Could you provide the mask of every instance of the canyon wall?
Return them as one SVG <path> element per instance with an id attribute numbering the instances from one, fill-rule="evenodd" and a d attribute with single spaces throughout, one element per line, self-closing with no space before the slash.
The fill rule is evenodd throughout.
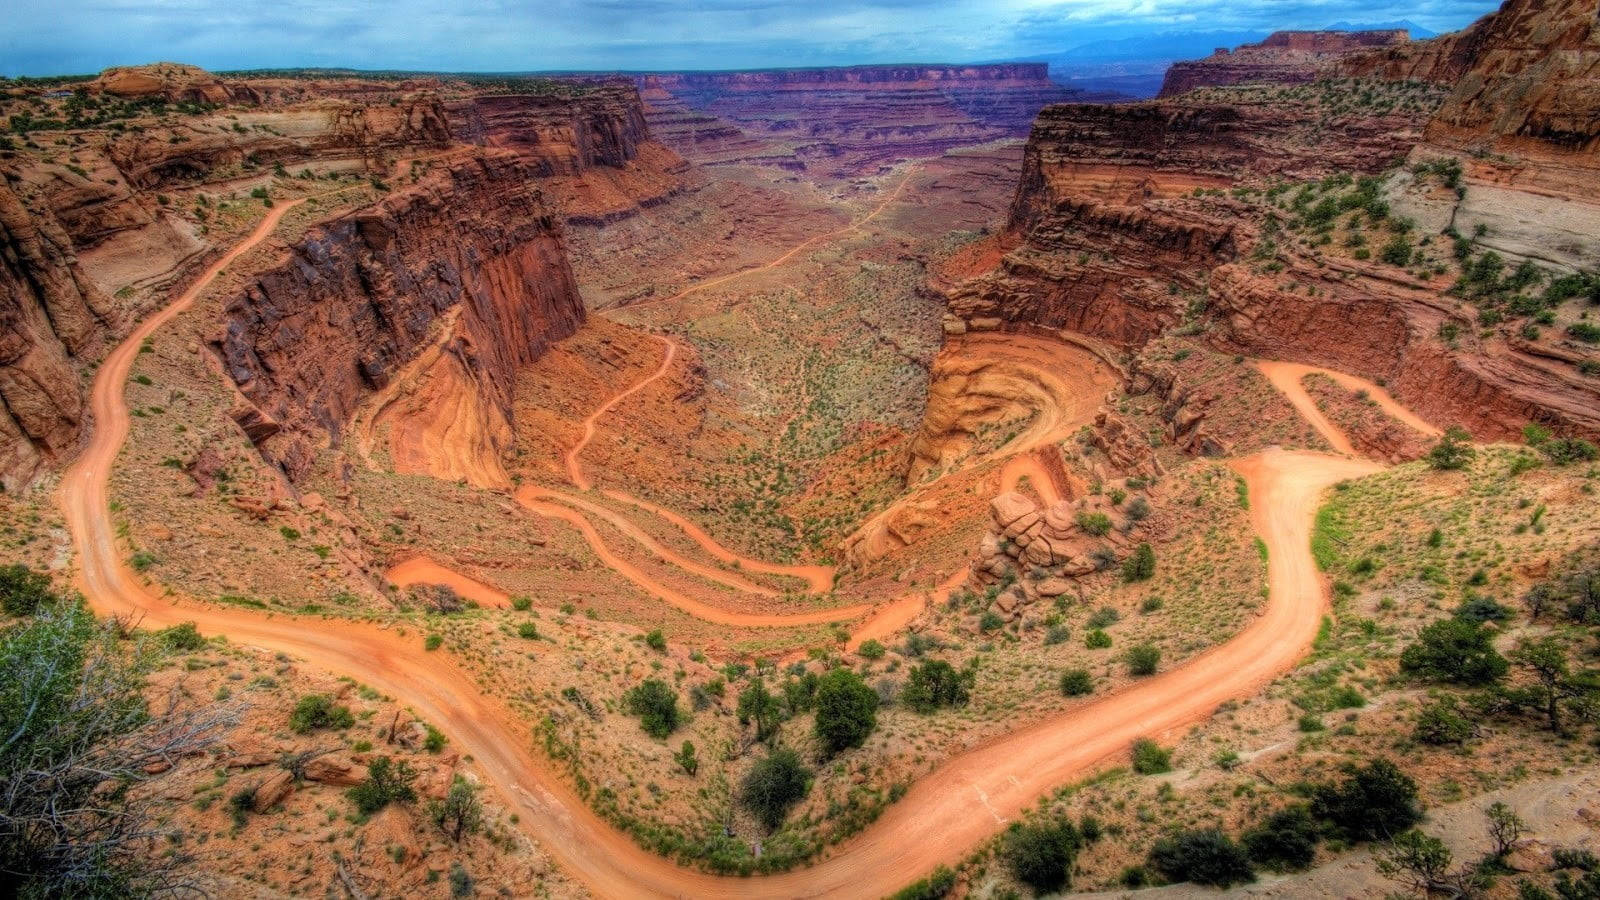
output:
<path id="1" fill-rule="evenodd" d="M 1259 43 L 1245 44 L 1233 49 L 1219 48 L 1208 58 L 1175 62 L 1166 71 L 1158 98 L 1173 97 L 1201 87 L 1225 86 L 1253 82 L 1296 84 L 1311 82 L 1326 74 L 1330 65 L 1350 54 L 1372 48 L 1404 45 L 1410 40 L 1405 29 L 1345 32 L 1341 31 L 1277 31 Z"/>
<path id="2" fill-rule="evenodd" d="M 797 169 L 820 167 L 837 174 L 858 174 L 906 158 L 935 155 L 953 147 L 1025 134 L 1034 115 L 1045 105 L 1070 100 L 1074 93 L 1049 81 L 1045 63 L 962 66 L 874 66 L 722 72 L 663 73 L 638 76 L 639 89 L 646 100 L 650 125 L 663 141 L 685 157 L 707 164 L 754 163 Z"/>
<path id="3" fill-rule="evenodd" d="M 68 235 L 48 212 L 30 212 L 4 178 L 0 178 L 0 484 L 10 493 L 27 484 L 45 468 L 59 465 L 77 450 L 84 436 L 87 398 L 77 370 L 100 345 L 102 336 L 118 324 L 109 298 L 81 273 Z"/>
<path id="4" fill-rule="evenodd" d="M 512 381 L 518 367 L 536 360 L 552 342 L 573 333 L 585 315 L 561 243 L 559 218 L 545 206 L 534 179 L 540 163 L 506 150 L 459 151 L 419 183 L 373 205 L 313 227 L 280 263 L 260 273 L 246 289 L 224 302 L 222 331 L 211 340 L 213 348 L 252 407 L 236 409 L 235 420 L 250 424 L 263 453 L 294 477 L 307 471 L 320 444 L 341 442 L 347 424 L 365 411 L 364 427 L 390 452 L 396 468 L 499 487 L 506 483 L 500 455 L 509 449 Z"/>

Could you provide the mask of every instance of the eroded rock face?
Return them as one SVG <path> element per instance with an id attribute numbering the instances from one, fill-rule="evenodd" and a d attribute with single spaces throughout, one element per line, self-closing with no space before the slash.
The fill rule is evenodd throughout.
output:
<path id="1" fill-rule="evenodd" d="M 1081 598 L 1086 588 L 1079 580 L 1114 566 L 1126 553 L 1129 542 L 1124 530 L 1129 527 L 1117 509 L 1098 495 L 1077 500 L 1061 500 L 1041 510 L 1034 501 L 1017 492 L 1002 493 L 991 501 L 988 533 L 982 538 L 976 560 L 972 563 L 968 586 L 981 592 L 999 586 L 990 607 L 1005 618 L 1016 619 L 1032 604 L 1066 595 Z"/>
<path id="2" fill-rule="evenodd" d="M 963 66 L 877 66 L 725 72 L 662 73 L 639 77 L 639 87 L 647 102 L 651 128 L 674 150 L 692 160 L 709 164 L 758 163 L 793 169 L 821 167 L 838 174 L 861 173 L 904 158 L 934 155 L 952 147 L 1025 134 L 1031 119 L 1043 106 L 1068 100 L 1074 93 L 1051 82 L 1042 63 Z"/>
<path id="3" fill-rule="evenodd" d="M 108 298 L 80 271 L 69 237 L 48 211 L 29 211 L 4 179 L 0 177 L 0 481 L 9 493 L 28 483 L 42 468 L 59 464 L 75 451 L 85 434 L 86 394 L 76 372 L 80 359 L 98 346 L 105 331 L 118 325 Z"/>
<path id="4" fill-rule="evenodd" d="M 1295 84 L 1311 82 L 1324 74 L 1330 65 L 1355 52 L 1377 47 L 1404 45 L 1410 41 L 1404 29 L 1349 31 L 1278 31 L 1259 43 L 1245 44 L 1231 50 L 1220 48 L 1204 59 L 1177 62 L 1168 68 L 1158 98 L 1174 97 L 1199 87 L 1231 85 L 1250 82 L 1268 82 L 1278 84 Z"/>
<path id="5" fill-rule="evenodd" d="M 511 383 L 515 369 L 538 358 L 552 342 L 572 333 L 585 315 L 562 248 L 559 222 L 545 206 L 533 178 L 537 164 L 510 151 L 461 151 L 416 186 L 311 229 L 278 265 L 259 274 L 247 289 L 224 302 L 224 328 L 211 342 L 229 374 L 260 412 L 250 420 L 275 422 L 282 429 L 266 437 L 260 448 L 293 476 L 305 471 L 323 437 L 339 443 L 349 422 L 368 399 L 390 387 L 403 369 L 430 351 L 437 390 L 422 404 L 391 395 L 374 416 L 392 415 L 402 433 L 410 422 L 426 433 L 444 417 L 478 456 L 470 461 L 439 460 L 438 475 L 501 474 L 497 456 L 508 448 Z M 455 419 L 465 403 L 470 414 Z"/>

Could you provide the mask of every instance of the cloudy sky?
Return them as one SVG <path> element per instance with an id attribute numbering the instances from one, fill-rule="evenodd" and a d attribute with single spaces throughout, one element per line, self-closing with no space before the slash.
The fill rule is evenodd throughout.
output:
<path id="1" fill-rule="evenodd" d="M 1088 42 L 1158 32 L 1322 27 L 1337 22 L 1381 22 L 1404 18 L 1438 32 L 1459 28 L 1496 6 L 1494 0 L 1342 0 L 731 0 L 272 0 L 9 0 L 0 47 L 0 75 L 92 72 L 108 66 L 172 59 L 218 69 L 306 66 L 473 71 L 592 69 L 738 68 L 890 62 L 976 61 L 1054 53 Z"/>

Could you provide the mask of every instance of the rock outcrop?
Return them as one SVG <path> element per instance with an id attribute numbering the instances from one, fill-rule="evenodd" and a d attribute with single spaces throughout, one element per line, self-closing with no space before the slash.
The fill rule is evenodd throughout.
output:
<path id="1" fill-rule="evenodd" d="M 1125 517 L 1103 497 L 1095 496 L 1076 501 L 1061 500 L 1043 509 L 1020 493 L 1006 492 L 991 500 L 989 527 L 981 542 L 977 558 L 972 565 L 968 585 L 980 592 L 994 588 L 991 608 L 1006 619 L 1019 618 L 1032 604 L 1065 596 L 1080 600 L 1086 589 L 1078 580 L 1116 565 L 1127 554 L 1130 544 Z"/>
<path id="2" fill-rule="evenodd" d="M 561 243 L 559 219 L 545 206 L 535 182 L 538 163 L 508 150 L 459 151 L 422 182 L 371 206 L 314 227 L 284 258 L 224 304 L 224 329 L 211 341 L 226 370 L 257 410 L 247 416 L 272 422 L 260 450 L 293 477 L 307 472 L 319 445 L 344 439 L 346 425 L 362 411 L 364 429 L 386 444 L 397 468 L 496 486 L 506 481 L 500 457 L 510 446 L 510 402 L 515 369 L 538 358 L 552 342 L 573 332 L 585 315 Z"/>
<path id="3" fill-rule="evenodd" d="M 110 301 L 80 270 L 70 238 L 48 211 L 29 211 L 4 178 L 0 178 L 0 482 L 8 492 L 19 489 L 45 468 L 60 464 L 76 450 L 84 435 L 87 411 L 84 388 L 77 369 L 101 345 L 104 335 L 119 325 Z"/>
<path id="4" fill-rule="evenodd" d="M 1353 53 L 1377 47 L 1399 46 L 1409 42 L 1409 34 L 1402 29 L 1360 31 L 1276 31 L 1259 43 L 1245 44 L 1233 49 L 1219 48 L 1210 56 L 1203 59 L 1176 62 L 1167 69 L 1158 98 L 1173 97 L 1197 88 L 1260 82 L 1279 84 L 1299 84 L 1313 81 L 1327 73 L 1332 66 Z"/>
<path id="5" fill-rule="evenodd" d="M 1070 99 L 1074 93 L 1049 81 L 1044 63 L 961 66 L 864 66 L 839 68 L 663 73 L 639 76 L 638 85 L 647 102 L 650 126 L 667 145 L 691 160 L 708 164 L 755 163 L 794 169 L 820 167 L 837 174 L 858 174 L 901 159 L 934 155 L 952 147 L 1026 134 L 1029 122 L 1042 107 Z"/>

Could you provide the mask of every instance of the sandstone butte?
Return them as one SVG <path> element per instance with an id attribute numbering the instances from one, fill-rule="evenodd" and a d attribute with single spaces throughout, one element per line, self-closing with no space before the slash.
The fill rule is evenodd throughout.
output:
<path id="1" fill-rule="evenodd" d="M 1451 286 L 1452 245 L 1590 285 L 1600 250 L 1600 45 L 1594 0 L 1511 0 L 1463 32 L 1412 42 L 1401 32 L 1290 32 L 1172 67 L 1156 100 L 1112 103 L 1055 86 L 1041 63 L 682 72 L 491 82 L 450 77 L 224 77 L 178 63 L 111 69 L 81 85 L 83 96 L 180 109 L 137 130 L 78 127 L 70 158 L 34 144 L 0 150 L 0 469 L 8 527 L 60 504 L 59 584 L 77 583 L 97 613 L 181 623 L 377 688 L 447 735 L 460 764 L 573 884 L 602 896 L 883 896 L 976 850 L 1048 793 L 1121 761 L 1135 738 L 1171 741 L 1293 669 L 1316 640 L 1328 598 L 1308 542 L 1325 489 L 1413 457 L 1458 423 L 1483 442 L 1517 440 L 1532 422 L 1571 442 L 1600 439 L 1600 361 L 1571 299 L 1542 322 Z M 903 776 L 899 793 L 835 846 L 747 879 L 698 871 L 648 850 L 590 797 L 590 783 L 469 660 L 407 631 L 410 603 L 475 601 L 498 623 L 534 584 L 623 597 L 617 622 L 539 607 L 573 644 L 609 634 L 626 660 L 663 621 L 693 631 L 727 673 L 767 652 L 805 672 L 810 648 L 866 668 L 869 643 L 971 642 L 1045 626 L 1049 610 L 1087 607 L 1115 589 L 1116 573 L 1196 521 L 1171 498 L 1211 458 L 1247 501 L 1235 536 L 1264 547 L 1264 597 L 1224 638 L 1141 681 L 1105 669 L 1106 694 L 972 727 L 920 758 L 873 757 Z M 919 408 L 874 454 L 869 422 L 850 422 L 850 453 L 814 468 L 805 498 L 849 525 L 831 544 L 762 553 L 683 472 L 743 444 L 763 403 L 781 407 L 762 427 L 803 441 L 807 409 L 844 400 L 801 361 L 798 393 L 780 402 L 727 386 L 728 320 L 754 335 L 784 324 L 748 307 L 854 267 L 863 275 L 903 263 L 916 270 L 927 346 L 910 353 L 882 323 L 858 320 L 915 373 Z M 151 407 L 127 399 L 145 350 L 201 380 L 171 385 L 163 404 L 198 410 L 205 451 L 162 464 L 185 493 L 171 507 L 227 517 L 229 532 L 311 542 L 360 610 L 304 614 L 187 596 L 155 577 L 194 578 L 188 569 L 132 566 L 122 499 L 152 442 Z M 678 286 L 600 311 L 584 305 L 585 260 L 600 258 Z M 845 205 L 796 217 L 793 241 L 749 234 L 748 196 L 815 203 L 823 187 Z M 981 193 L 997 216 L 956 250 L 927 250 L 949 213 Z M 327 868 L 345 892 L 424 884 L 397 854 L 390 869 Z M 890 456 L 892 495 L 857 505 L 846 463 Z M 691 266 L 703 245 L 746 240 L 758 250 L 711 274 Z M 1328 242 L 1293 233 L 1316 209 L 1295 194 L 1353 198 L 1328 216 Z M 195 569 L 238 551 L 210 520 L 195 523 Z M 295 781 L 277 775 L 250 802 L 257 815 L 293 801 Z M 359 783 L 366 761 L 335 756 L 311 782 Z M 754 821 L 729 815 L 723 832 L 760 847 Z M 508 534 L 541 562 L 531 577 L 504 549 Z M 668 658 L 684 672 L 715 671 L 674 643 Z M 744 736 L 721 700 L 707 699 L 705 717 Z M 25 85 L 6 102 L 61 99 Z M 1303 448 L 1264 446 L 1269 427 Z M 845 768 L 816 779 L 849 792 Z"/>

